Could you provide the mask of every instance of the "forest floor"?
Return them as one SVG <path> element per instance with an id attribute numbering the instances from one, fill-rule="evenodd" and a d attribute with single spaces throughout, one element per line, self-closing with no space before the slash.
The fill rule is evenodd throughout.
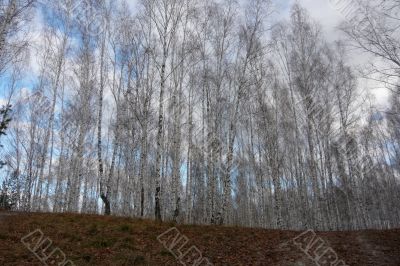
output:
<path id="1" fill-rule="evenodd" d="M 29 214 L 0 212 L 0 265 L 59 265 L 55 262 L 70 260 L 74 263 L 65 265 L 192 265 L 188 254 L 193 254 L 193 258 L 200 258 L 199 252 L 203 257 L 201 265 L 280 265 L 284 266 L 331 265 L 323 262 L 324 255 L 318 260 L 311 254 L 321 254 L 314 245 L 307 251 L 303 251 L 312 238 L 324 244 L 324 249 L 330 248 L 331 254 L 344 262 L 335 265 L 400 265 L 400 229 L 379 231 L 373 230 L 346 232 L 314 232 L 302 232 L 211 226 L 177 225 L 170 223 L 159 223 L 147 220 L 89 215 L 65 214 Z M 190 251 L 186 255 L 180 256 L 181 252 Z M 46 239 L 45 244 L 35 245 Z M 60 255 L 55 260 L 51 260 L 56 254 Z M 189 241 L 179 250 L 185 240 Z M 49 258 L 51 251 L 56 252 Z M 176 245 L 173 249 L 174 239 Z M 207 259 L 212 264 L 207 264 Z"/>

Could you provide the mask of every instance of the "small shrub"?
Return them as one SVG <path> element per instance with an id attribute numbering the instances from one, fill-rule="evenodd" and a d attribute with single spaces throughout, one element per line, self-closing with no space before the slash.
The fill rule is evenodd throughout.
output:
<path id="1" fill-rule="evenodd" d="M 96 239 L 90 243 L 90 246 L 96 248 L 105 248 L 112 247 L 114 245 L 115 241 L 114 239 L 107 239 L 102 237 L 97 239 Z"/>
<path id="2" fill-rule="evenodd" d="M 89 235 L 94 235 L 98 234 L 99 231 L 98 228 L 97 224 L 92 224 L 89 229 L 88 232 Z"/>
<path id="3" fill-rule="evenodd" d="M 127 224 L 124 224 L 119 226 L 118 230 L 122 232 L 130 232 L 131 230 L 131 226 Z"/>
<path id="4" fill-rule="evenodd" d="M 160 253 L 161 256 L 172 256 L 173 258 L 173 255 L 170 251 L 164 250 L 163 249 Z"/>
<path id="5" fill-rule="evenodd" d="M 140 255 L 138 255 L 134 260 L 133 266 L 134 265 L 140 265 L 145 264 L 146 260 L 145 257 L 144 257 Z"/>
<path id="6" fill-rule="evenodd" d="M 83 260 L 87 262 L 90 262 L 92 259 L 92 255 L 90 254 L 84 254 L 82 257 Z"/>

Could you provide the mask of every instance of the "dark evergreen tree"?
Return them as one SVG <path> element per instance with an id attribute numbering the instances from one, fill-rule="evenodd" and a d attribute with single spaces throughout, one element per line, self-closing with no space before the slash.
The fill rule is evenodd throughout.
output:
<path id="1" fill-rule="evenodd" d="M 0 118 L 1 116 L 0 125 L 0 138 L 1 140 L 1 136 L 6 135 L 6 131 L 10 122 L 11 122 L 11 117 L 10 119 L 9 115 L 11 111 L 11 105 L 7 104 L 7 105 L 2 107 L 0 110 Z M 1 160 L 0 161 L 0 170 L 5 164 L 6 163 Z M 0 141 L 0 148 L 2 148 L 3 147 Z"/>

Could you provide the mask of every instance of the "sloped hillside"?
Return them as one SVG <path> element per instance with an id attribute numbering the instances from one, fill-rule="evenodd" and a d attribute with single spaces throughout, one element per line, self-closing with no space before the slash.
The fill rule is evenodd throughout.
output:
<path id="1" fill-rule="evenodd" d="M 0 213 L 0 265 L 45 265 L 57 265 L 63 261 L 66 265 L 197 265 L 243 265 L 319 265 L 330 265 L 333 260 L 338 265 L 400 265 L 400 230 L 378 231 L 374 230 L 351 232 L 301 232 L 225 227 L 178 225 L 167 223 L 161 224 L 146 220 L 88 215 L 66 214 L 32 214 Z"/>

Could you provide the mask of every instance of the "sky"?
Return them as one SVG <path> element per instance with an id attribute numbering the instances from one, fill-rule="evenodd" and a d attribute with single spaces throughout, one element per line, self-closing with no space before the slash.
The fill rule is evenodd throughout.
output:
<path id="1" fill-rule="evenodd" d="M 307 9 L 312 18 L 318 22 L 321 26 L 326 39 L 330 42 L 341 39 L 345 36 L 336 28 L 340 23 L 346 19 L 345 13 L 344 15 L 339 6 L 334 4 L 340 2 L 355 3 L 355 0 L 272 0 L 275 11 L 273 20 L 276 21 L 289 18 L 290 9 L 293 4 L 297 2 L 306 9 Z M 38 77 L 39 66 L 35 57 L 36 50 L 40 49 L 41 38 L 39 33 L 44 22 L 38 14 L 33 21 L 32 30 L 31 28 L 32 40 L 37 44 L 32 46 L 29 71 L 25 76 L 24 81 L 19 85 L 22 87 L 30 87 L 34 82 L 35 76 Z M 359 85 L 361 90 L 362 89 L 368 90 L 371 94 L 375 96 L 376 104 L 379 109 L 387 107 L 389 91 L 380 84 L 375 82 L 368 81 L 364 79 L 360 79 Z M 356 67 L 374 59 L 366 54 L 354 51 L 349 53 L 349 61 Z M 138 0 L 126 0 L 133 12 L 137 1 Z M 0 104 L 4 102 L 4 98 L 6 93 L 0 86 Z M 237 0 L 240 2 L 246 2 L 246 0 Z M 118 1 L 122 0 L 114 0 Z"/>
<path id="2" fill-rule="evenodd" d="M 345 15 L 350 13 L 343 13 L 343 5 L 334 3 L 340 3 L 352 6 L 355 13 L 356 9 L 356 0 L 297 0 L 300 5 L 307 9 L 311 17 L 318 22 L 321 26 L 326 39 L 331 42 L 345 38 L 343 34 L 338 28 L 338 25 L 342 22 L 352 17 Z M 361 90 L 368 90 L 375 98 L 376 102 L 375 102 L 377 109 L 381 110 L 388 106 L 388 99 L 390 91 L 383 87 L 383 85 L 379 83 L 364 79 L 359 79 L 359 86 Z M 349 51 L 349 57 L 348 61 L 355 67 L 360 67 L 366 63 L 373 61 L 374 63 L 379 64 L 373 57 L 360 51 L 353 51 Z M 275 0 L 274 2 L 279 8 L 280 13 L 279 17 L 284 18 L 288 18 L 291 6 L 296 2 L 296 0 L 282 0 L 284 1 Z"/>
<path id="3" fill-rule="evenodd" d="M 288 19 L 289 17 L 291 6 L 296 2 L 308 10 L 310 16 L 320 24 L 326 39 L 330 42 L 333 42 L 344 38 L 343 33 L 338 29 L 338 25 L 346 19 L 346 14 L 350 14 L 347 18 L 351 18 L 351 13 L 349 10 L 356 11 L 356 0 L 272 0 L 273 5 L 276 10 L 274 20 L 278 21 L 282 19 Z M 375 97 L 376 103 L 376 107 L 379 109 L 384 109 L 388 104 L 388 98 L 390 91 L 386 89 L 380 83 L 369 81 L 371 80 L 360 79 L 359 83 L 360 89 L 367 90 Z M 361 52 L 353 51 L 349 53 L 349 60 L 356 68 L 375 59 Z M 133 10 L 137 1 L 138 0 L 126 0 L 129 5 Z M 353 9 L 346 9 L 348 13 L 343 12 L 344 8 L 349 6 Z M 237 0 L 240 2 L 246 2 L 246 0 Z M 208 0 L 199 0 L 203 2 Z"/>
<path id="4" fill-rule="evenodd" d="M 307 9 L 311 17 L 321 25 L 323 33 L 327 41 L 331 42 L 344 38 L 343 34 L 336 27 L 347 18 L 341 12 L 332 2 L 339 0 L 272 0 L 276 11 L 274 16 L 274 21 L 278 21 L 289 18 L 290 10 L 291 6 L 297 1 L 302 6 Z M 43 41 L 40 32 L 44 22 L 38 14 L 32 22 L 31 35 L 31 39 L 33 42 L 28 72 L 24 75 L 24 79 L 18 84 L 21 91 L 25 92 L 24 95 L 28 95 L 28 91 L 35 85 L 35 77 L 39 76 L 39 72 L 40 68 L 36 57 L 37 51 L 40 51 L 40 45 Z M 375 96 L 375 105 L 378 110 L 385 110 L 388 106 L 388 101 L 389 91 L 383 87 L 383 85 L 376 82 L 368 81 L 360 78 L 359 83 L 360 90 L 366 90 Z M 352 63 L 355 67 L 362 65 L 375 59 L 365 54 L 354 51 L 350 51 L 348 61 Z M 8 82 L 7 75 L 3 75 L 0 79 L 0 106 L 6 103 L 7 92 L 5 88 Z M 126 0 L 133 12 L 137 0 Z M 340 0 L 342 1 L 356 1 L 354 0 Z M 206 0 L 193 0 L 196 1 L 208 1 Z M 237 0 L 243 2 L 247 0 Z M 117 2 L 122 0 L 113 0 Z M 2 178 L 0 175 L 0 182 Z"/>

